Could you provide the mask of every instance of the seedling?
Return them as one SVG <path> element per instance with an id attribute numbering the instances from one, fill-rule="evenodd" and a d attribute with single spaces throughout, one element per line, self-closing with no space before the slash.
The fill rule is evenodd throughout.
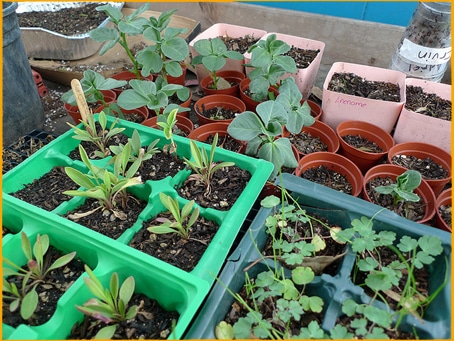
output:
<path id="1" fill-rule="evenodd" d="M 408 170 L 396 177 L 396 183 L 386 186 L 379 186 L 375 188 L 375 191 L 382 194 L 391 194 L 393 198 L 393 204 L 396 205 L 403 201 L 412 202 L 416 202 L 420 201 L 420 197 L 415 193 L 413 191 L 421 185 L 422 178 L 421 174 L 415 170 Z"/>
<path id="2" fill-rule="evenodd" d="M 98 201 L 99 206 L 91 211 L 79 214 L 73 214 L 68 217 L 76 219 L 93 213 L 99 209 L 103 209 L 104 214 L 111 215 L 111 219 L 117 218 L 124 220 L 127 218 L 126 207 L 129 196 L 126 190 L 128 188 L 142 183 L 140 176 L 135 175 L 142 161 L 140 157 L 130 165 L 131 151 L 131 144 L 126 144 L 121 154 L 117 155 L 115 159 L 113 172 L 95 165 L 91 163 L 83 146 L 79 144 L 79 152 L 83 163 L 87 166 L 89 173 L 85 174 L 74 168 L 70 167 L 65 167 L 66 174 L 77 184 L 84 189 L 72 190 L 66 191 L 63 193 L 72 196 L 79 196 L 88 198 L 92 198 Z"/>
<path id="3" fill-rule="evenodd" d="M 194 49 L 200 54 L 193 58 L 192 63 L 195 65 L 202 64 L 210 72 L 210 76 L 213 80 L 212 89 L 220 89 L 229 88 L 230 84 L 223 78 L 217 76 L 217 71 L 221 70 L 225 66 L 227 57 L 234 60 L 243 60 L 244 58 L 242 54 L 236 51 L 228 51 L 224 42 L 219 38 L 218 37 L 211 39 L 202 39 L 195 42 Z M 221 87 L 219 87 L 219 82 L 223 83 Z"/>
<path id="4" fill-rule="evenodd" d="M 173 130 L 177 122 L 176 117 L 178 110 L 178 108 L 176 108 L 172 110 L 167 114 L 165 114 L 158 116 L 158 123 L 157 121 L 158 126 L 162 128 L 166 139 L 172 141 L 170 142 L 170 146 L 169 148 L 167 147 L 163 149 L 171 154 L 176 152 L 177 148 L 177 146 L 173 138 Z M 161 116 L 162 117 L 166 120 L 159 120 Z M 171 106 L 167 107 L 168 108 Z"/>
<path id="5" fill-rule="evenodd" d="M 51 271 L 65 266 L 74 259 L 76 252 L 72 252 L 60 257 L 51 264 L 46 256 L 50 244 L 48 235 L 37 235 L 36 241 L 32 247 L 29 239 L 25 233 L 21 231 L 21 245 L 23 253 L 27 259 L 27 268 L 20 267 L 4 256 L 3 261 L 9 267 L 3 267 L 3 292 L 5 292 L 4 299 L 12 300 L 9 307 L 10 311 L 16 311 L 20 307 L 20 313 L 22 318 L 26 320 L 32 317 L 38 305 L 38 295 L 35 289 L 39 284 L 44 284 L 47 276 Z M 13 283 L 9 283 L 5 278 L 9 276 L 15 276 L 22 277 L 22 285 L 20 289 Z"/>
<path id="6" fill-rule="evenodd" d="M 173 220 L 163 217 L 156 218 L 156 222 L 161 223 L 158 225 L 153 225 L 148 227 L 148 231 L 152 233 L 159 234 L 176 233 L 185 239 L 189 239 L 189 233 L 199 216 L 199 208 L 194 206 L 194 200 L 187 202 L 180 211 L 180 207 L 177 198 L 173 198 L 161 192 L 159 195 L 161 203 L 168 209 L 173 218 Z"/>
<path id="7" fill-rule="evenodd" d="M 284 137 L 276 138 L 283 133 L 283 127 L 287 122 L 288 118 L 288 114 L 284 106 L 280 102 L 271 100 L 260 103 L 256 109 L 256 113 L 250 111 L 246 111 L 236 116 L 230 124 L 227 131 L 235 139 L 249 142 L 247 143 L 246 154 L 253 156 L 272 162 L 275 168 L 268 179 L 274 179 L 282 167 L 296 168 L 298 164 L 293 152 L 289 139 Z"/>
<path id="8" fill-rule="evenodd" d="M 255 44 L 249 48 L 248 52 L 251 52 L 251 59 L 250 64 L 247 64 L 246 67 L 252 67 L 252 69 L 248 76 L 251 80 L 249 87 L 253 100 L 260 102 L 268 99 L 269 91 L 270 86 L 278 87 L 279 79 L 287 73 L 296 73 L 297 69 L 296 64 L 292 57 L 283 55 L 291 49 L 289 45 L 283 41 L 277 39 L 276 34 L 271 34 L 264 40 L 260 40 Z"/>
<path id="9" fill-rule="evenodd" d="M 103 158 L 110 155 L 110 151 L 107 147 L 110 140 L 116 135 L 124 131 L 126 128 L 121 128 L 115 127 L 118 122 L 118 119 L 115 119 L 112 123 L 108 129 L 107 126 L 107 119 L 105 113 L 101 112 L 98 116 L 99 131 L 98 129 L 93 114 L 87 115 L 87 119 L 82 122 L 84 129 L 79 128 L 75 126 L 68 122 L 67 124 L 74 129 L 75 134 L 73 138 L 83 141 L 87 141 L 96 145 L 97 149 L 94 153 L 94 155 L 89 157 L 96 157 Z"/>
<path id="10" fill-rule="evenodd" d="M 137 161 L 137 160 L 141 160 L 141 162 L 151 159 L 155 154 L 159 153 L 159 149 L 155 148 L 160 139 L 153 140 L 146 148 L 142 147 L 142 143 L 140 137 L 140 135 L 136 129 L 133 132 L 133 133 L 131 138 L 128 138 L 128 144 L 130 145 L 131 151 L 129 154 L 129 162 L 133 163 Z M 122 155 L 124 149 L 128 147 L 120 143 L 118 146 L 111 146 L 109 147 L 113 154 L 114 154 L 118 157 L 121 157 L 118 155 Z M 111 161 L 111 162 L 115 162 L 115 156 Z"/>
<path id="11" fill-rule="evenodd" d="M 97 11 L 102 11 L 109 16 L 110 23 L 113 23 L 113 27 L 99 27 L 89 32 L 91 38 L 96 42 L 105 43 L 98 54 L 103 55 L 118 43 L 125 51 L 133 66 L 132 72 L 136 75 L 137 79 L 141 79 L 140 70 L 140 65 L 131 49 L 128 45 L 127 38 L 129 36 L 135 36 L 143 33 L 145 24 L 147 24 L 148 20 L 140 15 L 149 8 L 149 4 L 145 4 L 140 7 L 130 15 L 124 16 L 121 10 L 112 6 L 111 4 L 108 4 L 97 7 Z"/>
<path id="12" fill-rule="evenodd" d="M 118 274 L 115 272 L 111 275 L 109 288 L 105 288 L 100 281 L 89 267 L 85 264 L 85 270 L 89 276 L 84 278 L 85 285 L 95 297 L 90 299 L 81 306 L 76 305 L 76 309 L 86 315 L 94 318 L 108 325 L 102 328 L 96 335 L 94 339 L 111 339 L 115 332 L 119 323 L 132 319 L 138 314 L 138 307 L 135 305 L 129 307 L 129 303 L 134 293 L 135 287 L 135 281 L 133 276 L 126 278 L 120 287 Z"/>
<path id="13" fill-rule="evenodd" d="M 214 157 L 218 139 L 218 134 L 216 134 L 213 139 L 209 156 L 204 147 L 200 149 L 194 141 L 190 139 L 190 144 L 191 154 L 194 160 L 192 161 L 184 157 L 185 164 L 190 167 L 194 172 L 188 177 L 187 181 L 195 181 L 203 183 L 205 186 L 205 190 L 204 195 L 209 195 L 211 192 L 211 182 L 214 175 L 217 170 L 227 167 L 233 166 L 235 164 L 232 162 L 224 162 L 218 163 L 214 162 Z"/>
<path id="14" fill-rule="evenodd" d="M 168 79 L 168 75 L 175 77 L 181 76 L 183 72 L 180 62 L 183 62 L 189 54 L 189 48 L 187 42 L 178 35 L 186 32 L 188 29 L 169 27 L 171 17 L 176 10 L 171 10 L 161 13 L 158 18 L 150 17 L 144 26 L 143 36 L 152 42 L 146 48 L 138 52 L 137 56 L 137 60 L 142 66 L 142 73 L 145 77 L 151 73 L 161 74 L 167 84 Z"/>

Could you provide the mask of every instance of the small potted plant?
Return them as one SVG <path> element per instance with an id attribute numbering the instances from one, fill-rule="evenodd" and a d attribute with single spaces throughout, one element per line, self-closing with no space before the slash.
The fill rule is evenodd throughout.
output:
<path id="1" fill-rule="evenodd" d="M 194 104 L 194 110 L 198 119 L 199 124 L 202 125 L 209 123 L 222 122 L 230 122 L 238 115 L 246 110 L 246 104 L 239 98 L 231 95 L 217 94 L 200 97 Z"/>
<path id="2" fill-rule="evenodd" d="M 200 80 L 199 84 L 206 95 L 219 94 L 238 96 L 239 94 L 239 84 L 241 80 L 245 78 L 245 73 L 234 70 L 219 71 L 225 66 L 227 59 L 238 60 L 242 60 L 244 59 L 243 55 L 236 51 L 228 51 L 226 46 L 220 38 L 216 37 L 211 39 L 203 39 L 199 40 L 194 43 L 194 48 L 199 54 L 192 59 L 193 65 L 198 65 L 202 64 L 208 71 L 209 75 Z"/>
<path id="3" fill-rule="evenodd" d="M 197 56 L 199 52 L 193 47 L 198 40 L 214 38 L 219 38 L 227 45 L 229 50 L 233 50 L 245 55 L 249 47 L 258 41 L 262 36 L 266 34 L 266 31 L 250 27 L 243 26 L 224 23 L 215 23 L 202 32 L 189 43 L 190 52 L 193 58 Z M 242 60 L 235 60 L 227 59 L 226 64 L 220 71 L 228 70 L 237 71 L 243 73 L 245 72 L 244 63 L 244 56 Z M 206 69 L 200 65 L 196 65 L 196 74 L 199 82 L 205 77 L 209 75 Z"/>

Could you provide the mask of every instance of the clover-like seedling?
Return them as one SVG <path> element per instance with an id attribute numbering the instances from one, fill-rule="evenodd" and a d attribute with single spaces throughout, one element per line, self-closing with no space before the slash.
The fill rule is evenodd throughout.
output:
<path id="1" fill-rule="evenodd" d="M 229 51 L 223 41 L 218 37 L 210 39 L 201 39 L 194 43 L 194 49 L 200 54 L 193 58 L 192 63 L 196 65 L 202 64 L 209 72 L 213 82 L 212 87 L 214 89 L 218 89 L 218 84 L 221 79 L 224 79 L 217 76 L 217 71 L 221 70 L 225 65 L 227 59 L 239 60 L 243 60 L 244 58 L 242 54 L 236 51 Z M 226 87 L 230 87 L 230 84 L 226 80 Z"/>
<path id="2" fill-rule="evenodd" d="M 396 183 L 390 185 L 384 186 L 379 186 L 375 188 L 375 191 L 382 194 L 391 194 L 393 198 L 393 204 L 396 205 L 402 201 L 413 202 L 420 202 L 420 197 L 413 191 L 421 185 L 422 178 L 421 174 L 415 170 L 408 170 L 396 177 Z"/>
<path id="3" fill-rule="evenodd" d="M 227 167 L 234 166 L 234 162 L 227 162 L 227 161 L 218 163 L 214 162 L 214 157 L 218 139 L 218 134 L 216 133 L 214 137 L 212 143 L 209 156 L 205 148 L 200 149 L 194 141 L 190 139 L 190 144 L 191 154 L 194 161 L 184 158 L 184 162 L 193 170 L 193 173 L 189 176 L 187 181 L 197 181 L 203 183 L 205 186 L 205 190 L 204 194 L 208 196 L 211 191 L 211 182 L 216 171 L 223 168 Z"/>
<path id="4" fill-rule="evenodd" d="M 112 273 L 109 287 L 104 287 L 100 281 L 89 267 L 85 264 L 85 270 L 89 276 L 84 278 L 85 285 L 95 297 L 90 299 L 81 306 L 76 305 L 76 309 L 84 314 L 107 324 L 96 334 L 95 339 L 111 339 L 115 332 L 119 323 L 132 319 L 137 315 L 138 307 L 135 305 L 129 307 L 131 299 L 134 293 L 135 287 L 135 281 L 133 275 L 126 278 L 120 286 L 119 278 L 116 272 Z"/>
<path id="5" fill-rule="evenodd" d="M 177 198 L 173 198 L 161 192 L 159 195 L 161 202 L 170 213 L 173 219 L 171 219 L 164 217 L 160 217 L 155 220 L 159 224 L 148 227 L 148 231 L 157 234 L 178 233 L 183 239 L 189 239 L 189 233 L 192 227 L 198 219 L 200 211 L 198 207 L 194 207 L 195 201 L 193 200 L 186 203 L 181 210 Z"/>
<path id="6" fill-rule="evenodd" d="M 20 313 L 22 318 L 26 320 L 30 318 L 36 310 L 38 303 L 38 295 L 36 291 L 36 286 L 43 283 L 48 275 L 51 271 L 65 266 L 74 259 L 76 252 L 72 252 L 60 257 L 51 264 L 46 254 L 50 245 L 48 235 L 37 235 L 36 241 L 32 247 L 29 239 L 25 233 L 21 231 L 21 243 L 22 251 L 27 260 L 27 267 L 21 267 L 5 257 L 3 257 L 3 262 L 9 266 L 3 268 L 3 292 L 5 292 L 3 298 L 11 301 L 9 308 L 12 312 L 17 310 L 20 305 Z M 9 276 L 13 276 L 22 277 L 22 284 L 20 289 L 13 283 L 9 283 L 5 278 Z"/>

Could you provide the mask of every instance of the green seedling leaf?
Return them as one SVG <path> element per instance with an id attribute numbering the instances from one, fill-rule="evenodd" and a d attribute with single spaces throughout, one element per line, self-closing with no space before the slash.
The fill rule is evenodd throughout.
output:
<path id="1" fill-rule="evenodd" d="M 292 278 L 295 284 L 300 285 L 304 285 L 309 283 L 312 282 L 315 277 L 315 275 L 312 269 L 307 267 L 298 267 L 292 270 Z"/>
<path id="2" fill-rule="evenodd" d="M 32 316 L 36 309 L 38 304 L 38 295 L 34 287 L 30 292 L 27 293 L 23 299 L 20 309 L 20 313 L 22 318 L 26 320 L 27 320 Z"/>
<path id="3" fill-rule="evenodd" d="M 404 236 L 400 239 L 400 243 L 396 246 L 403 252 L 410 252 L 417 248 L 418 246 L 418 241 L 408 236 Z"/>
<path id="4" fill-rule="evenodd" d="M 317 252 L 325 249 L 326 247 L 326 243 L 323 238 L 322 239 L 318 234 L 314 235 L 311 241 L 311 244 L 315 246 L 315 252 Z"/>
<path id="5" fill-rule="evenodd" d="M 302 295 L 299 300 L 300 303 L 305 311 L 310 311 L 318 313 L 322 311 L 324 304 L 323 300 L 320 297 L 316 296 L 312 296 Z"/>
<path id="6" fill-rule="evenodd" d="M 440 255 L 443 251 L 443 249 L 440 238 L 433 236 L 428 235 L 424 235 L 418 239 L 418 244 L 422 251 L 430 255 L 435 256 Z"/>
<path id="7" fill-rule="evenodd" d="M 216 339 L 227 340 L 233 340 L 235 336 L 233 326 L 224 321 L 221 321 L 215 328 L 215 335 Z"/>
<path id="8" fill-rule="evenodd" d="M 342 312 L 346 314 L 349 317 L 351 317 L 356 313 L 358 305 L 355 301 L 351 299 L 346 299 L 342 304 Z"/>
<path id="9" fill-rule="evenodd" d="M 94 339 L 103 340 L 111 340 L 117 328 L 117 324 L 114 325 L 108 326 L 107 326 L 98 331 L 99 332 L 95 335 Z"/>

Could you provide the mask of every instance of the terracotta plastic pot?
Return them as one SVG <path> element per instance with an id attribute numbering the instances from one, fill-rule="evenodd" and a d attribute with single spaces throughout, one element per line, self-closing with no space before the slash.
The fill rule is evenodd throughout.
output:
<path id="1" fill-rule="evenodd" d="M 220 71 L 216 73 L 217 77 L 222 77 L 227 81 L 231 83 L 236 83 L 229 88 L 225 89 L 212 89 L 213 80 L 211 76 L 209 75 L 205 77 L 200 81 L 199 85 L 206 95 L 221 94 L 234 96 L 238 98 L 240 93 L 239 90 L 239 85 L 242 80 L 246 78 L 245 73 L 243 72 L 232 70 L 227 70 L 225 71 Z"/>
<path id="2" fill-rule="evenodd" d="M 430 185 L 436 196 L 441 192 L 447 183 L 451 180 L 452 172 L 451 161 L 452 163 L 451 155 L 444 150 L 431 144 L 419 142 L 407 142 L 397 144 L 390 149 L 388 153 L 388 162 L 393 164 L 392 160 L 394 156 L 400 155 L 413 156 L 422 159 L 430 158 L 436 163 L 440 165 L 448 171 L 448 177 L 441 179 L 434 179 L 424 178 L 429 185 Z"/>
<path id="3" fill-rule="evenodd" d="M 373 179 L 378 177 L 383 178 L 389 177 L 394 180 L 400 175 L 406 171 L 406 169 L 402 167 L 396 165 L 388 164 L 381 164 L 373 167 L 364 175 L 362 187 L 363 189 L 363 197 L 365 201 L 373 202 L 369 196 L 367 192 L 367 184 Z M 424 216 L 417 222 L 420 223 L 427 223 L 434 217 L 435 213 L 435 203 L 436 199 L 433 191 L 427 182 L 423 178 L 419 187 L 415 189 L 415 193 L 420 196 L 421 200 L 425 205 L 426 209 Z"/>
<path id="4" fill-rule="evenodd" d="M 79 124 L 82 118 L 81 117 L 79 109 L 77 106 L 74 106 L 67 103 L 64 103 L 64 108 L 73 119 L 75 123 L 75 124 Z M 112 90 L 101 90 L 104 96 L 104 99 L 108 104 L 116 99 L 116 93 Z M 98 107 L 103 104 L 101 102 L 97 102 L 98 106 Z"/>
<path id="5" fill-rule="evenodd" d="M 141 121 L 142 125 L 144 121 L 148 118 L 149 114 L 148 109 L 145 107 L 139 107 L 139 108 L 128 110 L 125 109 L 121 109 L 121 112 L 125 115 L 137 114 L 141 116 L 142 116 L 143 120 Z M 104 105 L 101 106 L 100 106 L 93 112 L 95 113 L 99 113 L 106 108 L 105 107 Z M 113 103 L 117 101 L 113 101 L 109 103 Z M 116 113 L 115 110 L 114 113 Z"/>
<path id="6" fill-rule="evenodd" d="M 176 117 L 177 123 L 176 121 L 176 126 L 185 133 L 186 137 L 187 136 L 194 130 L 194 126 L 192 121 L 188 118 L 184 116 L 181 116 L 177 115 Z M 160 129 L 160 128 L 157 124 L 157 122 L 158 116 L 153 116 L 142 122 L 143 125 L 158 129 Z"/>
<path id="7" fill-rule="evenodd" d="M 245 103 L 246 107 L 247 110 L 255 112 L 257 106 L 260 102 L 254 100 L 244 92 L 248 90 L 251 80 L 248 78 L 246 78 L 240 82 L 240 96 L 241 100 Z M 271 87 L 270 86 L 269 91 L 273 92 L 276 98 L 278 95 L 278 91 L 275 87 Z"/>
<path id="8" fill-rule="evenodd" d="M 214 123 L 209 123 L 202 125 L 195 129 L 189 134 L 188 138 L 199 141 L 203 142 L 207 140 L 211 136 L 215 137 L 213 136 L 217 133 L 219 137 L 223 137 L 229 135 L 227 131 L 228 125 L 229 127 L 229 122 L 212 122 Z M 240 146 L 236 152 L 240 153 L 244 153 L 246 145 L 243 141 L 236 140 Z"/>
<path id="9" fill-rule="evenodd" d="M 305 100 L 309 105 L 311 109 L 311 116 L 313 116 L 316 120 L 320 120 L 322 113 L 322 108 L 320 105 L 313 101 L 308 99 L 309 100 Z M 302 102 L 304 103 L 304 99 Z"/>
<path id="10" fill-rule="evenodd" d="M 208 118 L 202 114 L 203 110 L 207 110 L 218 107 L 228 108 L 235 111 L 239 113 L 246 111 L 246 106 L 244 102 L 240 99 L 236 97 L 228 95 L 210 95 L 199 98 L 194 105 L 194 109 L 200 124 L 203 125 L 209 123 L 222 122 L 226 122 L 230 123 L 233 119 L 216 120 Z"/>
<path id="11" fill-rule="evenodd" d="M 390 134 L 378 126 L 362 121 L 343 121 L 337 126 L 336 131 L 340 144 L 340 154 L 345 156 L 356 164 L 360 169 L 364 173 L 377 164 L 386 156 L 389 150 L 394 144 L 394 140 Z M 382 152 L 376 153 L 363 150 L 354 147 L 346 142 L 343 137 L 348 135 L 359 136 L 377 144 L 382 150 Z"/>
<path id="12" fill-rule="evenodd" d="M 445 150 L 446 152 L 451 153 L 451 128 L 452 122 L 419 113 L 406 109 L 404 105 L 396 125 L 393 136 L 396 143 L 411 142 L 421 142 L 435 145 Z M 406 78 L 405 85 L 417 86 L 421 87 L 425 93 L 432 93 L 446 100 L 451 100 L 451 85 L 412 78 Z"/>
<path id="13" fill-rule="evenodd" d="M 118 80 L 124 80 L 129 82 L 130 80 L 137 79 L 136 75 L 133 72 L 129 71 L 122 71 L 111 76 L 109 77 Z M 145 77 L 141 76 L 141 79 L 144 80 L 148 80 L 153 81 L 153 76 L 151 73 L 149 76 Z M 112 90 L 117 94 L 117 98 L 119 95 L 123 90 L 124 89 L 118 88 Z"/>
<path id="14" fill-rule="evenodd" d="M 323 101 L 322 103 L 323 115 L 320 119 L 335 129 L 340 122 L 347 120 L 358 120 L 367 122 L 378 126 L 390 133 L 394 127 L 405 102 L 405 74 L 399 71 L 351 63 L 336 62 L 332 66 L 327 75 L 323 87 Z M 369 81 L 390 82 L 394 84 L 398 84 L 400 89 L 400 101 L 396 102 L 386 101 L 361 97 L 328 90 L 328 86 L 334 73 L 353 73 Z"/>
<path id="15" fill-rule="evenodd" d="M 306 170 L 320 166 L 326 166 L 327 168 L 345 176 L 351 185 L 352 187 L 352 196 L 360 196 L 362 189 L 362 182 L 363 176 L 359 168 L 351 161 L 341 155 L 328 152 L 315 152 L 304 156 L 298 161 L 298 166 L 295 171 L 295 175 L 300 177 Z"/>
<path id="16" fill-rule="evenodd" d="M 175 77 L 168 75 L 167 76 L 167 82 L 170 84 L 174 84 L 183 85 L 184 87 L 185 83 L 186 75 L 187 71 L 187 67 L 184 63 L 180 63 L 180 64 L 182 68 L 182 75 Z"/>
<path id="17" fill-rule="evenodd" d="M 249 27 L 223 23 L 216 23 L 209 27 L 198 35 L 193 40 L 189 42 L 189 47 L 192 57 L 198 56 L 198 52 L 194 48 L 194 44 L 199 40 L 225 36 L 233 38 L 239 38 L 247 35 L 255 37 L 259 39 L 267 33 L 266 31 Z M 226 59 L 226 65 L 220 71 L 229 70 L 235 70 L 240 72 L 244 72 L 244 60 L 240 60 Z M 208 75 L 208 72 L 203 65 L 195 65 L 195 71 L 199 82 Z"/>
<path id="18" fill-rule="evenodd" d="M 453 189 L 449 188 L 440 193 L 440 194 L 436 200 L 436 205 L 435 203 L 436 211 L 435 220 L 437 229 L 438 228 L 444 230 L 448 232 L 452 232 L 452 227 L 445 222 L 442 217 L 440 213 L 440 207 L 443 206 L 452 205 L 452 190 Z"/>
<path id="19" fill-rule="evenodd" d="M 323 142 L 327 147 L 327 152 L 335 153 L 339 150 L 340 145 L 338 137 L 335 132 L 331 127 L 324 123 L 320 121 L 316 120 L 311 126 L 306 126 L 302 128 L 301 132 L 309 134 L 314 138 L 319 138 L 321 142 Z M 307 154 L 301 151 L 300 152 L 295 144 L 295 148 L 299 151 L 298 152 L 301 158 L 302 157 Z M 288 131 L 284 131 L 284 136 L 289 136 Z"/>

